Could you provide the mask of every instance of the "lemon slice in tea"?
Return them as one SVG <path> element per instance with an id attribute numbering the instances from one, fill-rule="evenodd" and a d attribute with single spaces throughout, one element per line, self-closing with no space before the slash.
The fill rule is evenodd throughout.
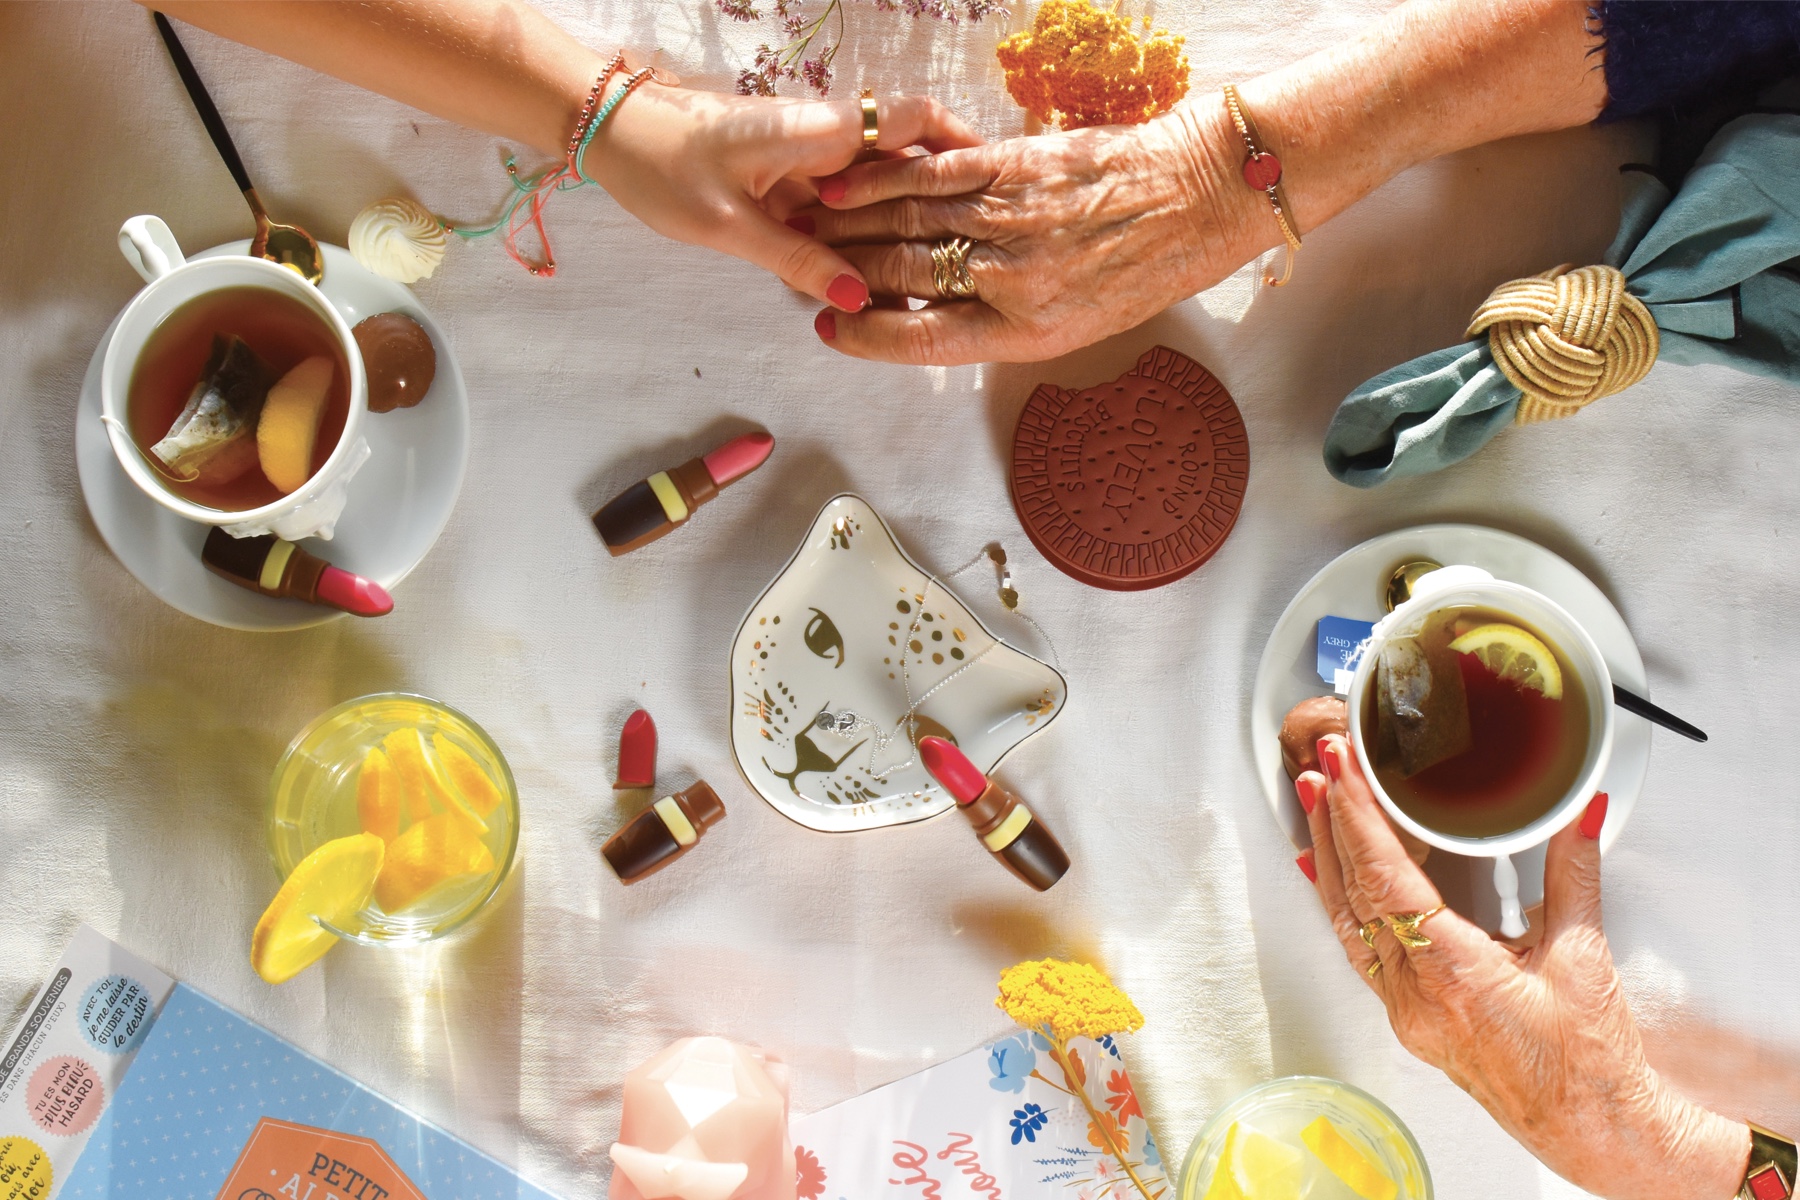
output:
<path id="1" fill-rule="evenodd" d="M 399 776 L 409 815 L 415 822 L 431 817 L 435 807 L 458 810 L 484 834 L 489 830 L 487 824 L 466 797 L 446 780 L 438 759 L 426 746 L 422 733 L 414 726 L 393 731 L 383 740 L 383 748 L 392 761 Z"/>
<path id="2" fill-rule="evenodd" d="M 1516 625 L 1496 622 L 1480 625 L 1452 640 L 1450 648 L 1457 653 L 1472 654 L 1496 675 L 1520 687 L 1535 690 L 1549 699 L 1561 700 L 1563 692 L 1562 674 L 1554 655 L 1543 641 Z"/>
<path id="3" fill-rule="evenodd" d="M 1342 1183 L 1363 1200 L 1396 1200 L 1399 1186 L 1338 1130 L 1328 1117 L 1319 1116 L 1301 1131 L 1302 1141 Z"/>
<path id="4" fill-rule="evenodd" d="M 251 963 L 263 980 L 275 985 L 289 980 L 324 955 L 339 938 L 320 926 L 319 919 L 341 927 L 351 924 L 367 903 L 383 864 L 386 849 L 379 835 L 364 833 L 325 842 L 295 866 L 258 922 L 252 937 Z"/>

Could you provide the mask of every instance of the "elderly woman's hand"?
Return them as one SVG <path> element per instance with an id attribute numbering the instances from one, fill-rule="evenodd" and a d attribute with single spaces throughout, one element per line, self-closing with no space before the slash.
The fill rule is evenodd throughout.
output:
<path id="1" fill-rule="evenodd" d="M 1742 1183 L 1749 1153 L 1749 1130 L 1674 1094 L 1648 1064 L 1601 926 L 1599 837 L 1607 799 L 1596 795 L 1582 819 L 1557 834 L 1547 846 L 1543 939 L 1527 952 L 1507 948 L 1449 909 L 1429 918 L 1418 928 L 1431 944 L 1408 949 L 1385 924 L 1375 932 L 1373 949 L 1359 935 L 1366 921 L 1438 908 L 1442 898 L 1401 847 L 1345 738 L 1333 734 L 1318 744 L 1322 773 L 1306 772 L 1295 782 L 1314 842 L 1300 862 L 1317 889 L 1348 958 L 1386 1006 L 1391 1025 L 1408 1051 L 1447 1073 L 1543 1162 L 1587 1191 L 1610 1198 L 1728 1200 Z"/>
<path id="2" fill-rule="evenodd" d="M 932 243 L 960 235 L 978 243 L 966 260 L 979 299 L 935 303 L 917 311 L 882 305 L 856 315 L 822 312 L 815 329 L 832 347 L 857 357 L 921 364 L 1043 360 L 1133 326 L 1225 277 L 1261 248 L 1250 235 L 1257 196 L 1237 181 L 1224 130 L 1185 109 L 1142 126 L 1097 128 L 859 165 L 819 183 L 822 207 L 805 212 L 817 235 L 858 267 L 876 295 L 941 300 L 933 284 Z"/>

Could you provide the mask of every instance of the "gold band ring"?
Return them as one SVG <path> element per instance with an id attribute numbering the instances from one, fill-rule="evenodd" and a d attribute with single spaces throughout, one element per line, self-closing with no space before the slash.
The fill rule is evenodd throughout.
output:
<path id="1" fill-rule="evenodd" d="M 1375 949 L 1375 935 L 1385 923 L 1383 919 L 1377 918 L 1362 925 L 1359 930 L 1359 935 L 1362 941 L 1371 949 Z"/>
<path id="2" fill-rule="evenodd" d="M 977 243 L 973 240 L 965 237 L 954 237 L 937 242 L 931 249 L 934 288 L 943 299 L 968 299 L 977 296 L 976 285 L 968 269 L 967 258 Z"/>
<path id="3" fill-rule="evenodd" d="M 1372 980 L 1380 973 L 1383 968 L 1383 964 L 1380 959 L 1376 959 L 1369 967 L 1366 971 L 1366 977 Z"/>
<path id="4" fill-rule="evenodd" d="M 877 103 L 873 96 L 872 89 L 863 89 L 860 94 L 860 102 L 862 118 L 862 145 L 865 150 L 875 149 L 878 142 L 878 118 Z"/>

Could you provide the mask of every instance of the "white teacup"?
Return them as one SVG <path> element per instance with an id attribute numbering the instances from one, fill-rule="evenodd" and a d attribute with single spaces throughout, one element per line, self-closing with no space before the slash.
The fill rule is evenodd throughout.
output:
<path id="1" fill-rule="evenodd" d="M 1388 640 L 1416 634 L 1428 613 L 1447 607 L 1474 605 L 1513 615 L 1544 634 L 1561 649 L 1584 690 L 1589 711 L 1589 739 L 1582 766 L 1568 792 L 1542 816 L 1511 832 L 1480 838 L 1451 835 L 1424 825 L 1407 814 L 1386 794 L 1372 768 L 1365 771 L 1373 793 L 1393 822 L 1429 845 L 1460 855 L 1495 859 L 1494 880 L 1500 900 L 1500 933 L 1509 938 L 1521 937 L 1528 929 L 1518 896 L 1518 877 L 1510 856 L 1538 846 L 1581 815 L 1603 777 L 1609 761 L 1615 730 L 1612 679 L 1604 658 L 1590 635 L 1561 607 L 1533 589 L 1500 580 L 1476 567 L 1451 566 L 1429 573 L 1414 583 L 1410 598 L 1374 627 L 1354 674 L 1348 699 L 1349 738 L 1366 769 L 1374 761 L 1365 741 L 1363 710 L 1380 650 Z"/>
<path id="2" fill-rule="evenodd" d="M 349 481 L 371 455 L 360 428 L 367 412 L 367 385 L 362 359 L 348 324 L 322 293 L 293 270 L 262 259 L 233 255 L 186 261 L 165 223 L 151 215 L 129 219 L 118 234 L 122 253 L 147 283 L 120 316 L 101 368 L 101 417 L 122 470 L 153 500 L 188 520 L 219 527 L 239 538 L 272 533 L 289 541 L 309 537 L 331 538 L 346 501 Z M 349 370 L 349 405 L 342 433 L 326 462 L 297 490 L 268 505 L 241 511 L 221 510 L 189 501 L 168 488 L 131 436 L 126 409 L 132 374 L 151 334 L 174 309 L 211 291 L 242 286 L 269 288 L 299 301 L 325 324 L 339 343 Z"/>

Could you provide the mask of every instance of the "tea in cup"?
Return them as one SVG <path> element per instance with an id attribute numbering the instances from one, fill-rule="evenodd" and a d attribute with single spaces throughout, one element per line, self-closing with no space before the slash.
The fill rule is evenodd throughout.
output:
<path id="1" fill-rule="evenodd" d="M 292 270 L 264 260 L 234 255 L 186 261 L 161 220 L 140 216 L 127 222 L 119 238 L 126 256 L 149 282 L 120 316 L 101 368 L 102 417 L 123 470 L 149 497 L 187 519 L 223 527 L 235 536 L 330 537 L 347 498 L 347 484 L 370 454 L 359 428 L 368 404 L 363 364 L 347 322 L 317 289 Z"/>
<path id="2" fill-rule="evenodd" d="M 1605 773 L 1614 731 L 1611 675 L 1593 639 L 1560 606 L 1529 588 L 1497 580 L 1475 567 L 1450 567 L 1421 577 L 1410 598 L 1374 628 L 1358 664 L 1349 696 L 1349 734 L 1376 797 L 1395 824 L 1429 844 L 1458 854 L 1494 858 L 1503 936 L 1518 937 L 1526 932 L 1511 855 L 1541 844 L 1580 815 Z"/>

